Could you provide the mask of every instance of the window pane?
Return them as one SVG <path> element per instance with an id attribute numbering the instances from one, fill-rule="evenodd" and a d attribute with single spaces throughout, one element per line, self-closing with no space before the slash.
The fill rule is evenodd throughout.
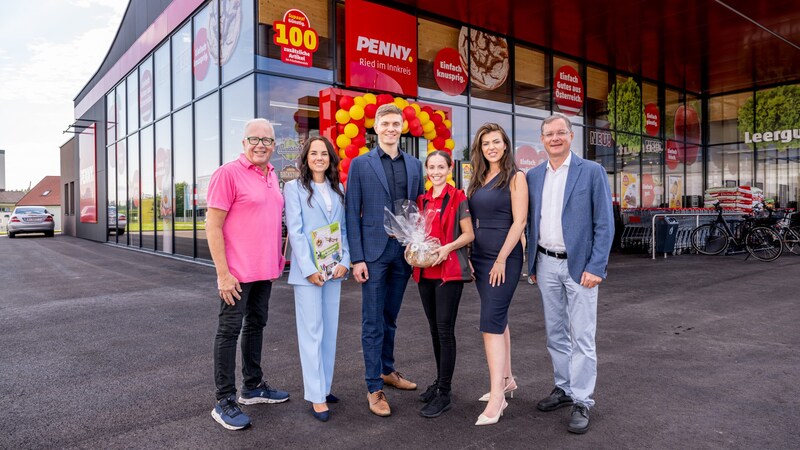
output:
<path id="1" fill-rule="evenodd" d="M 116 223 L 117 221 L 115 212 L 117 203 L 116 198 L 116 145 L 107 146 L 107 153 L 106 157 L 107 165 L 106 173 L 107 213 L 108 229 L 110 230 L 116 227 Z M 116 242 L 116 234 L 107 233 L 108 238 L 106 239 L 110 242 Z"/>
<path id="2" fill-rule="evenodd" d="M 117 143 L 117 184 L 116 188 L 117 202 L 117 212 L 121 221 L 124 216 L 127 223 L 128 217 L 128 201 L 127 184 L 128 180 L 127 176 L 127 141 L 124 139 Z M 116 241 L 121 244 L 127 244 L 128 238 L 128 233 L 124 233 L 130 229 L 122 229 L 124 230 Z"/>
<path id="3" fill-rule="evenodd" d="M 200 101 L 195 104 L 195 150 L 196 172 L 197 212 L 196 222 L 197 236 L 197 257 L 208 259 L 212 258 L 208 249 L 205 231 L 205 224 L 207 204 L 206 202 L 208 186 L 212 174 L 220 165 L 219 112 L 219 96 L 215 93 Z"/>
<path id="4" fill-rule="evenodd" d="M 193 193 L 194 189 L 193 176 L 193 163 L 192 108 L 188 107 L 176 112 L 173 116 L 174 142 L 174 176 L 175 180 L 174 189 L 175 196 L 174 207 L 175 222 L 174 227 L 175 253 L 187 256 L 194 256 L 194 230 L 193 226 L 194 208 Z"/>
<path id="5" fill-rule="evenodd" d="M 308 18 L 310 26 L 316 31 L 318 38 L 318 48 L 312 57 L 312 68 L 281 62 L 281 55 L 282 49 L 274 43 L 274 37 L 273 22 L 282 21 L 285 13 L 289 10 L 298 8 L 297 2 L 290 0 L 276 0 L 274 1 L 258 1 L 257 68 L 290 75 L 323 80 L 329 82 L 333 81 L 333 48 L 335 41 L 331 35 L 331 27 L 329 23 L 329 7 L 331 2 L 326 1 L 310 2 L 304 2 L 300 8 Z M 343 39 L 339 44 L 339 53 L 341 57 L 339 75 L 344 79 L 344 52 Z M 337 17 L 343 30 L 344 15 Z M 341 4 L 337 9 L 337 14 L 345 10 Z"/>
<path id="6" fill-rule="evenodd" d="M 506 111 L 511 111 L 511 90 L 512 82 L 509 78 L 510 56 L 510 51 L 506 38 L 463 26 L 459 34 L 459 50 L 462 60 L 469 61 L 471 104 Z"/>
<path id="7" fill-rule="evenodd" d="M 129 200 L 128 211 L 128 233 L 131 247 L 138 247 L 141 245 L 140 204 L 140 179 L 139 156 L 139 136 L 137 132 L 128 138 L 128 172 L 129 176 L 128 189 Z"/>
<path id="8" fill-rule="evenodd" d="M 548 157 L 544 147 L 541 141 L 541 132 L 542 120 L 516 116 L 515 119 L 515 133 L 514 137 L 515 159 L 518 168 L 525 172 L 547 161 Z"/>
<path id="9" fill-rule="evenodd" d="M 114 91 L 112 91 L 106 95 L 106 122 L 107 130 L 106 143 L 111 143 L 116 141 L 116 110 L 115 95 Z"/>
<path id="10" fill-rule="evenodd" d="M 172 226 L 173 218 L 172 169 L 171 121 L 168 117 L 156 123 L 155 160 L 155 200 L 156 214 L 157 250 L 169 253 L 173 252 Z"/>
<path id="11" fill-rule="evenodd" d="M 242 150 L 241 142 L 243 135 L 244 124 L 253 118 L 254 110 L 254 76 L 249 76 L 223 89 L 222 106 L 223 115 L 222 132 L 223 163 L 237 159 Z"/>
<path id="12" fill-rule="evenodd" d="M 179 107 L 189 102 L 192 96 L 192 42 L 191 23 L 187 23 L 171 38 L 172 52 L 172 97 L 174 107 Z"/>
<path id="13" fill-rule="evenodd" d="M 155 99 L 155 117 L 159 118 L 166 114 L 170 111 L 170 99 L 171 83 L 169 46 L 165 44 L 160 49 L 156 51 L 154 60 L 155 68 L 155 89 L 154 93 Z"/>
<path id="14" fill-rule="evenodd" d="M 451 102 L 467 103 L 467 95 L 468 74 L 461 64 L 458 47 L 459 28 L 432 20 L 420 19 L 418 21 L 418 74 L 419 96 Z"/>
<path id="15" fill-rule="evenodd" d="M 140 135 L 141 161 L 141 175 L 140 179 L 141 187 L 141 225 L 142 235 L 141 247 L 152 250 L 155 249 L 155 215 L 154 174 L 153 137 L 154 137 L 153 127 L 149 126 L 141 131 Z"/>
<path id="16" fill-rule="evenodd" d="M 139 68 L 139 90 L 140 112 L 140 121 L 142 127 L 153 122 L 153 70 L 152 57 L 149 57 Z"/>
<path id="17" fill-rule="evenodd" d="M 219 82 L 218 40 L 214 35 L 217 31 L 217 14 L 215 5 L 208 5 L 199 12 L 193 19 L 194 38 L 193 45 L 193 66 L 195 99 L 217 87 Z M 212 0 L 212 3 L 216 4 L 218 0 Z"/>
<path id="18" fill-rule="evenodd" d="M 229 0 L 219 0 L 220 10 L 220 63 L 222 67 L 223 83 L 229 81 L 246 72 L 252 70 L 254 58 L 253 1 Z M 218 3 L 212 3 L 213 7 Z"/>
<path id="19" fill-rule="evenodd" d="M 515 70 L 516 112 L 541 117 L 546 117 L 550 115 L 550 89 L 547 74 L 549 73 L 548 60 L 543 52 L 516 45 L 515 50 Z"/>
<path id="20" fill-rule="evenodd" d="M 138 73 L 135 69 L 132 74 L 127 77 L 127 103 L 128 111 L 127 115 L 128 121 L 128 132 L 133 133 L 139 128 L 138 121 L 139 117 L 138 100 L 139 93 L 138 84 Z"/>
<path id="21" fill-rule="evenodd" d="M 587 78 L 586 95 L 585 99 L 587 114 L 587 123 L 592 124 L 600 128 L 609 128 L 608 117 L 609 113 L 608 109 L 609 85 L 609 76 L 607 70 L 591 67 L 587 67 Z"/>
<path id="22" fill-rule="evenodd" d="M 123 81 L 115 90 L 116 103 L 115 101 L 117 128 L 117 138 L 119 139 L 123 137 L 127 134 L 127 110 L 126 103 L 127 95 L 125 82 Z"/>

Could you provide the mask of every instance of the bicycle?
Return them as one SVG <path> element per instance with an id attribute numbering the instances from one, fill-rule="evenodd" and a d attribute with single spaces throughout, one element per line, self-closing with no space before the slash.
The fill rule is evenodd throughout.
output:
<path id="1" fill-rule="evenodd" d="M 724 252 L 731 244 L 737 247 L 744 247 L 748 253 L 748 257 L 752 256 L 761 261 L 772 261 L 780 257 L 783 249 L 784 243 L 780 235 L 771 226 L 763 225 L 752 215 L 746 216 L 740 225 L 734 231 L 723 215 L 723 209 L 718 202 L 714 206 L 718 213 L 716 219 L 709 223 L 698 226 L 691 232 L 691 245 L 698 253 L 706 255 L 717 255 Z"/>
<path id="2" fill-rule="evenodd" d="M 794 225 L 799 217 L 797 212 L 789 212 L 783 211 L 778 214 L 777 220 L 774 226 L 776 230 L 782 238 L 785 249 L 795 255 L 800 255 L 800 226 Z M 774 211 L 768 208 L 767 208 L 771 217 Z"/>

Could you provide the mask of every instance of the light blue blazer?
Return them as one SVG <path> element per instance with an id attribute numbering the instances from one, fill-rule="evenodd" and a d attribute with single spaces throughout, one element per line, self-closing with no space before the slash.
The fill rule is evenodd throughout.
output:
<path id="1" fill-rule="evenodd" d="M 324 199 L 319 190 L 315 188 L 310 207 L 308 203 L 308 192 L 297 180 L 292 180 L 284 186 L 285 211 L 288 236 L 292 250 L 288 283 L 295 285 L 313 286 L 306 278 L 319 270 L 315 266 L 311 242 L 311 231 L 337 221 L 340 223 L 343 243 L 342 258 L 340 264 L 349 269 L 350 263 L 350 256 L 346 230 L 344 206 L 339 196 L 331 190 L 332 210 L 329 214 L 326 209 Z"/>
<path id="2" fill-rule="evenodd" d="M 566 247 L 568 270 L 571 278 L 579 284 L 584 271 L 605 279 L 607 266 L 614 235 L 613 210 L 609 183 L 605 169 L 596 162 L 582 159 L 573 152 L 567 176 L 562 211 L 562 231 Z M 529 273 L 536 274 L 535 270 L 541 213 L 543 187 L 548 163 L 544 163 L 528 171 L 526 176 L 529 191 L 528 246 L 528 257 Z"/>

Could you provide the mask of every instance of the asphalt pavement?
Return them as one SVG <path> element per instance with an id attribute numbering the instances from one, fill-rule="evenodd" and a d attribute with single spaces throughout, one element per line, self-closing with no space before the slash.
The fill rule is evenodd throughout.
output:
<path id="1" fill-rule="evenodd" d="M 544 414 L 534 404 L 552 389 L 552 368 L 546 351 L 539 290 L 521 280 L 510 311 L 513 370 L 519 387 L 498 425 L 473 426 L 484 405 L 476 400 L 488 390 L 488 375 L 478 323 L 479 301 L 474 285 L 465 287 L 457 324 L 458 357 L 453 384 L 454 408 L 434 420 L 419 416 L 418 393 L 386 389 L 393 415 L 383 419 L 368 412 L 360 342 L 360 287 L 351 279 L 343 288 L 336 367 L 332 392 L 340 398 L 326 424 L 313 419 L 303 398 L 292 290 L 284 278 L 273 285 L 262 363 L 269 383 L 292 394 L 287 404 L 244 406 L 254 425 L 245 431 L 226 431 L 210 418 L 214 400 L 212 349 L 218 308 L 213 267 L 69 237 L 20 236 L 16 239 L 0 238 L 0 400 L 0 448 L 171 448 L 438 448 L 442 449 L 527 448 L 723 448 L 728 449 L 797 448 L 800 437 L 800 326 L 800 257 L 788 254 L 769 264 L 744 257 L 683 255 L 653 260 L 642 254 L 612 254 L 608 278 L 600 287 L 597 341 L 599 365 L 591 428 L 585 436 L 567 433 L 569 407 Z M 397 368 L 423 389 L 436 377 L 430 339 L 415 283 L 410 281 L 400 315 L 396 347 Z"/>

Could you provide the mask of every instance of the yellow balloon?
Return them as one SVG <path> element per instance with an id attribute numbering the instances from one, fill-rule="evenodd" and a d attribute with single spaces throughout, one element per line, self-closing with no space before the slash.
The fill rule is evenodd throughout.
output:
<path id="1" fill-rule="evenodd" d="M 426 139 L 430 141 L 436 138 L 436 134 L 435 129 L 434 131 L 426 132 L 423 135 L 425 138 Z"/>
<path id="2" fill-rule="evenodd" d="M 365 127 L 368 128 L 373 128 L 374 126 L 375 119 L 373 118 L 365 118 Z"/>
<path id="3" fill-rule="evenodd" d="M 427 149 L 429 153 L 434 151 L 436 150 L 435 147 L 432 142 L 429 142 L 427 146 Z"/>
<path id="4" fill-rule="evenodd" d="M 446 180 L 451 181 L 449 180 L 453 180 L 453 177 L 452 172 L 447 174 Z"/>
<path id="5" fill-rule="evenodd" d="M 443 123 L 449 130 L 452 126 L 452 122 L 449 120 L 445 119 L 444 121 L 443 119 Z"/>
<path id="6" fill-rule="evenodd" d="M 396 97 L 393 103 L 402 111 L 405 107 L 409 105 L 409 103 L 404 99 L 400 97 Z"/>
<path id="7" fill-rule="evenodd" d="M 441 110 L 435 110 L 434 112 L 435 114 L 439 114 L 442 118 L 442 119 L 446 119 L 446 114 Z"/>
<path id="8" fill-rule="evenodd" d="M 357 135 L 359 131 L 358 126 L 353 123 L 348 123 L 344 128 L 344 135 L 351 139 L 357 136 Z"/>
<path id="9" fill-rule="evenodd" d="M 340 124 L 345 124 L 349 122 L 350 121 L 350 117 L 349 112 L 343 109 L 341 109 L 336 112 L 335 117 L 336 121 Z"/>
<path id="10" fill-rule="evenodd" d="M 431 181 L 428 178 L 425 183 L 425 190 L 430 190 L 432 187 L 433 186 Z"/>
<path id="11" fill-rule="evenodd" d="M 363 96 L 358 96 L 354 98 L 354 104 L 361 106 L 363 108 L 367 103 Z"/>
<path id="12" fill-rule="evenodd" d="M 454 180 L 450 179 L 448 179 L 447 182 L 447 184 L 450 184 L 451 186 L 456 187 Z"/>
<path id="13" fill-rule="evenodd" d="M 351 139 L 342 133 L 341 135 L 337 136 L 336 141 L 337 146 L 342 149 L 346 147 L 351 143 Z"/>
<path id="14" fill-rule="evenodd" d="M 363 106 L 356 104 L 350 108 L 349 112 L 349 116 L 354 120 L 359 120 L 364 117 L 365 112 Z"/>
<path id="15" fill-rule="evenodd" d="M 415 103 L 410 105 L 411 106 L 415 109 L 417 115 L 418 114 L 419 114 L 421 110 L 420 106 L 418 104 Z"/>
<path id="16" fill-rule="evenodd" d="M 425 111 L 420 111 L 417 115 L 420 121 L 423 125 L 430 121 L 430 115 Z"/>
<path id="17" fill-rule="evenodd" d="M 363 155 L 369 152 L 369 149 L 366 147 L 361 147 L 359 150 L 359 156 Z"/>
<path id="18" fill-rule="evenodd" d="M 453 150 L 455 146 L 455 143 L 453 139 L 446 139 L 445 143 L 445 147 L 450 150 Z"/>
<path id="19" fill-rule="evenodd" d="M 363 97 L 367 104 L 376 104 L 377 102 L 376 96 L 374 94 L 370 93 L 367 93 L 363 95 Z"/>
<path id="20" fill-rule="evenodd" d="M 407 120 L 404 120 L 403 123 L 402 134 L 404 134 L 408 133 L 409 129 L 409 125 Z"/>
<path id="21" fill-rule="evenodd" d="M 340 158 L 340 160 L 344 160 L 346 157 L 345 151 L 344 148 L 342 148 L 338 150 L 338 154 Z"/>
<path id="22" fill-rule="evenodd" d="M 435 123 L 429 120 L 422 125 L 423 131 L 425 133 L 435 132 Z"/>

